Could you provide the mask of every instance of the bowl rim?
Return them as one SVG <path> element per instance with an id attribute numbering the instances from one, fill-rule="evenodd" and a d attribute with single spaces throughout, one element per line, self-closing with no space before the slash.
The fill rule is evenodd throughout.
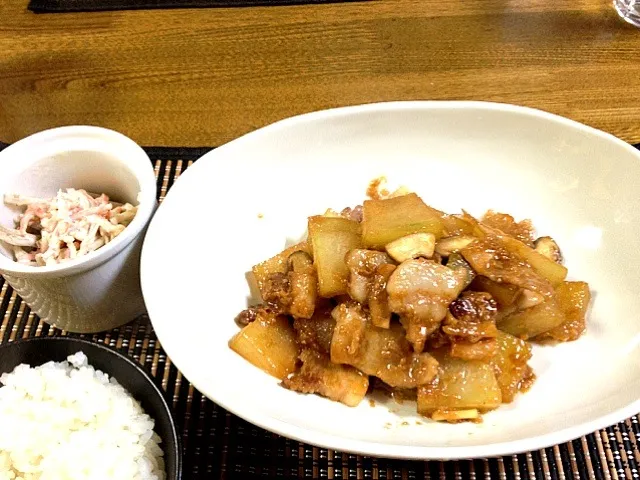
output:
<path id="1" fill-rule="evenodd" d="M 160 398 L 164 412 L 169 419 L 170 429 L 170 433 L 173 438 L 174 444 L 174 448 L 170 453 L 175 458 L 176 464 L 176 478 L 167 480 L 181 480 L 183 463 L 182 452 L 182 442 L 176 426 L 176 422 L 171 408 L 168 403 L 162 390 L 159 386 L 156 379 L 147 372 L 144 367 L 133 359 L 110 346 L 100 343 L 85 339 L 65 336 L 48 336 L 44 337 L 36 337 L 17 339 L 8 343 L 0 344 L 0 356 L 7 348 L 15 348 L 22 344 L 35 343 L 47 343 L 56 342 L 83 345 L 100 350 L 104 351 L 123 362 L 128 364 L 136 370 L 138 374 L 144 378 L 147 384 L 151 386 L 155 396 Z M 169 453 L 163 448 L 165 459 Z M 111 377 L 111 373 L 104 371 Z M 158 421 L 155 417 L 153 421 Z"/>
<path id="2" fill-rule="evenodd" d="M 315 121 L 333 117 L 340 118 L 359 113 L 423 109 L 431 110 L 446 109 L 465 109 L 479 108 L 487 110 L 526 114 L 569 126 L 608 139 L 632 152 L 640 159 L 640 151 L 633 145 L 607 132 L 600 129 L 555 113 L 532 107 L 508 103 L 479 100 L 440 100 L 418 99 L 416 100 L 396 100 L 364 103 L 317 110 L 286 117 L 250 131 L 223 144 L 203 154 L 198 160 L 224 152 L 229 148 L 234 147 L 240 140 L 245 141 L 246 137 L 252 138 L 262 135 L 269 134 L 273 131 L 286 128 L 293 124 Z M 175 181 L 174 185 L 184 175 L 188 175 L 188 169 Z"/>
<path id="3" fill-rule="evenodd" d="M 4 158 L 29 149 L 30 145 L 44 143 L 62 139 L 72 142 L 76 139 L 93 139 L 106 141 L 111 146 L 122 146 L 135 154 L 123 158 L 121 154 L 114 156 L 129 169 L 139 183 L 140 189 L 138 195 L 138 211 L 129 225 L 112 242 L 80 258 L 50 266 L 34 266 L 21 264 L 0 254 L 0 272 L 24 277 L 37 276 L 42 278 L 71 275 L 94 268 L 109 260 L 127 246 L 142 232 L 152 216 L 157 204 L 156 200 L 157 188 L 153 165 L 147 153 L 136 143 L 125 135 L 110 129 L 88 125 L 70 125 L 41 131 L 28 136 L 4 148 L 0 153 L 0 170 L 4 162 L 11 161 L 14 165 L 22 161 L 20 156 L 11 160 Z M 25 162 L 30 159 L 23 157 Z M 69 150 L 73 149 L 73 143 Z"/>
<path id="4" fill-rule="evenodd" d="M 567 442 L 625 420 L 640 411 L 640 398 L 624 407 L 582 423 L 530 438 L 479 445 L 431 447 L 414 445 L 392 445 L 369 441 L 351 439 L 332 434 L 323 433 L 259 413 L 204 393 L 199 381 L 191 378 L 181 367 L 183 354 L 173 355 L 176 351 L 164 324 L 158 327 L 153 320 L 158 308 L 155 301 L 148 301 L 151 297 L 149 280 L 152 274 L 148 266 L 152 264 L 148 239 L 152 237 L 161 216 L 153 219 L 150 225 L 151 237 L 147 237 L 143 245 L 141 257 L 141 285 L 149 316 L 160 341 L 167 339 L 163 346 L 175 365 L 196 389 L 226 410 L 256 426 L 292 439 L 324 448 L 383 458 L 418 460 L 455 460 L 475 458 L 488 458 L 521 453 Z M 412 100 L 406 101 L 378 102 L 320 110 L 285 118 L 243 135 L 203 155 L 200 159 L 212 157 L 206 161 L 211 161 L 248 140 L 252 140 L 284 130 L 294 125 L 307 124 L 332 118 L 342 118 L 355 114 L 409 110 L 459 109 L 464 110 L 477 109 L 526 115 L 572 128 L 616 144 L 640 160 L 640 151 L 628 143 L 611 134 L 560 115 L 529 107 L 503 103 L 469 100 Z M 197 175 L 199 170 L 195 165 L 182 174 L 174 184 Z M 166 196 L 166 201 L 171 202 L 173 188 Z"/>

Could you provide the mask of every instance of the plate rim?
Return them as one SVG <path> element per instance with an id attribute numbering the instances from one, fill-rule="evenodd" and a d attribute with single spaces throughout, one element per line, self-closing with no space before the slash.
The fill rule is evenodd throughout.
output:
<path id="1" fill-rule="evenodd" d="M 376 457 L 412 460 L 454 460 L 497 457 L 538 450 L 554 445 L 565 443 L 623 421 L 640 412 L 640 399 L 607 414 L 599 416 L 589 421 L 544 434 L 513 441 L 467 446 L 445 446 L 441 447 L 391 444 L 346 438 L 342 436 L 320 432 L 314 429 L 302 427 L 262 414 L 255 414 L 258 410 L 242 408 L 246 403 L 232 405 L 219 398 L 215 399 L 199 388 L 199 382 L 191 379 L 180 367 L 181 360 L 176 361 L 172 353 L 171 340 L 166 345 L 162 338 L 170 339 L 171 335 L 160 334 L 164 327 L 157 328 L 154 318 L 154 308 L 148 298 L 152 296 L 148 291 L 146 278 L 154 275 L 145 273 L 154 262 L 148 259 L 147 239 L 152 236 L 158 222 L 155 214 L 151 222 L 142 249 L 140 269 L 142 290 L 150 320 L 158 338 L 167 355 L 187 380 L 206 397 L 229 412 L 260 428 L 316 447 Z M 198 165 L 210 158 L 214 158 L 239 143 L 298 123 L 368 112 L 397 110 L 478 109 L 524 114 L 546 120 L 560 123 L 614 143 L 625 149 L 640 161 L 640 151 L 628 143 L 609 133 L 559 115 L 534 108 L 505 103 L 468 100 L 414 100 L 408 101 L 377 102 L 333 108 L 305 113 L 280 120 L 243 135 L 206 153 L 173 183 L 182 182 L 184 177 L 197 176 Z M 163 203 L 172 198 L 173 187 L 167 194 Z"/>

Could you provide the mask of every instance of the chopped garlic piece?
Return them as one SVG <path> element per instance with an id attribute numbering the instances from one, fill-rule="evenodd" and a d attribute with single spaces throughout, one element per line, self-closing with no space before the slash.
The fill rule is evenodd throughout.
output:
<path id="1" fill-rule="evenodd" d="M 391 242 L 385 246 L 387 253 L 396 261 L 400 263 L 413 258 L 421 257 L 425 257 L 429 258 L 433 256 L 435 244 L 435 236 L 430 233 L 415 233 L 400 238 Z"/>
<path id="2" fill-rule="evenodd" d="M 477 239 L 473 236 L 467 235 L 460 235 L 444 238 L 439 240 L 435 246 L 435 252 L 444 257 L 449 257 L 452 253 L 456 253 L 463 249 L 469 245 Z"/>
<path id="3" fill-rule="evenodd" d="M 545 297 L 538 293 L 524 288 L 518 297 L 517 302 L 518 308 L 522 310 L 535 306 L 545 301 Z"/>

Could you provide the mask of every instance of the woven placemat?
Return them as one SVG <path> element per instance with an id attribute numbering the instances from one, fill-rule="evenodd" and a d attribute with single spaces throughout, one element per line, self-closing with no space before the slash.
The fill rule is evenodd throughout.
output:
<path id="1" fill-rule="evenodd" d="M 88 11 L 122 10 L 145 9 L 192 8 L 237 7 L 294 5 L 303 4 L 317 4 L 350 2 L 369 1 L 367 0 L 30 0 L 28 9 L 36 13 L 58 13 Z"/>
<path id="2" fill-rule="evenodd" d="M 640 450 L 640 426 L 638 416 L 568 443 L 533 452 L 494 459 L 448 462 L 407 461 L 371 458 L 314 447 L 273 434 L 252 425 L 231 414 L 207 399 L 183 378 L 162 349 L 147 317 L 141 317 L 126 326 L 96 335 L 71 335 L 85 338 L 114 347 L 135 359 L 160 381 L 172 406 L 181 431 L 184 451 L 184 479 L 278 478 L 303 479 L 403 479 L 461 480 L 465 479 L 506 480 L 519 479 L 562 480 L 567 479 L 634 480 L 639 478 Z M 0 276 L 0 344 L 22 338 L 68 335 L 40 321 L 14 292 Z M 151 158 L 156 172 L 159 196 L 161 201 L 180 174 L 209 148 L 145 148 Z"/>

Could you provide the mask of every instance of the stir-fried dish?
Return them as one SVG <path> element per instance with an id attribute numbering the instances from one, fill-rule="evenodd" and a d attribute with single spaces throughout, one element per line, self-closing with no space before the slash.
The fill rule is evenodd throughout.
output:
<path id="1" fill-rule="evenodd" d="M 48 199 L 34 198 L 16 194 L 5 194 L 4 199 L 5 204 L 25 208 L 16 221 L 15 230 L 0 225 L 0 240 L 8 244 L 17 262 L 35 266 L 49 266 L 86 255 L 110 242 L 121 233 L 136 215 L 137 207 L 128 203 L 122 204 L 111 201 L 106 194 L 93 195 L 81 189 L 68 188 L 57 192 L 56 197 Z"/>
<path id="2" fill-rule="evenodd" d="M 405 398 L 416 398 L 418 413 L 437 421 L 479 421 L 481 414 L 513 401 L 517 393 L 526 391 L 536 378 L 528 362 L 532 355 L 531 342 L 563 342 L 575 340 L 585 331 L 585 318 L 591 297 L 588 283 L 565 280 L 567 273 L 559 247 L 551 237 L 536 238 L 530 220 L 516 222 L 511 215 L 489 211 L 479 220 L 466 213 L 451 216 L 426 205 L 417 195 L 403 190 L 381 196 L 374 185 L 368 192 L 372 198 L 355 208 L 308 218 L 308 239 L 253 267 L 253 273 L 264 302 L 240 313 L 235 321 L 244 328 L 230 340 L 230 347 L 251 363 L 279 379 L 285 388 L 304 393 L 315 393 L 350 406 L 357 406 L 371 388 L 383 388 Z"/>

